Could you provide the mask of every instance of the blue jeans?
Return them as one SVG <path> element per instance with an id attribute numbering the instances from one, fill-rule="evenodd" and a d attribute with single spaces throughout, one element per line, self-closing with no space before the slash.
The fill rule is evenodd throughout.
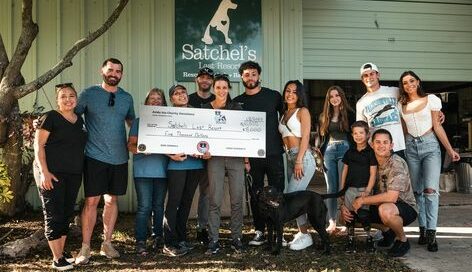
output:
<path id="1" fill-rule="evenodd" d="M 137 203 L 138 205 L 136 215 L 136 224 L 135 235 L 136 241 L 147 241 L 148 222 L 152 211 L 152 236 L 163 236 L 163 225 L 164 203 L 167 190 L 167 178 L 135 178 L 135 187 L 137 195 Z"/>
<path id="2" fill-rule="evenodd" d="M 344 155 L 349 148 L 349 143 L 347 140 L 328 143 L 327 147 L 324 154 L 325 177 L 327 188 L 327 193 L 335 193 L 340 190 L 341 178 L 342 170 L 344 165 L 342 161 Z M 328 210 L 328 219 L 331 220 L 336 221 L 337 217 L 337 198 L 331 198 L 324 200 Z"/>
<path id="3" fill-rule="evenodd" d="M 306 150 L 303 159 L 303 170 L 304 174 L 301 179 L 296 179 L 293 172 L 298 153 L 298 148 L 292 148 L 286 152 L 287 162 L 287 176 L 289 179 L 287 190 L 287 193 L 298 191 L 306 190 L 316 170 L 315 160 L 313 155 L 310 150 Z M 306 214 L 297 217 L 297 224 L 299 227 L 307 224 L 307 218 Z"/>
<path id="4" fill-rule="evenodd" d="M 430 230 L 436 230 L 437 225 L 439 201 L 439 183 L 441 167 L 441 153 L 439 143 L 434 133 L 432 132 L 417 138 L 407 134 L 406 141 L 406 156 L 410 174 L 412 186 L 418 206 L 418 222 L 420 227 L 425 227 Z M 434 191 L 426 193 L 424 189 L 431 189 Z"/>

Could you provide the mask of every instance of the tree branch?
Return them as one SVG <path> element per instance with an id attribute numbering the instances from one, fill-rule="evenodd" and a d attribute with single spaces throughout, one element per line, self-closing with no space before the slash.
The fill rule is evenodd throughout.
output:
<path id="1" fill-rule="evenodd" d="M 6 51 L 1 33 L 0 34 L 0 80 L 3 76 L 3 74 L 5 70 L 9 63 L 8 56 Z"/>
<path id="2" fill-rule="evenodd" d="M 27 84 L 15 88 L 15 97 L 18 99 L 25 96 L 30 93 L 35 91 L 40 88 L 46 84 L 64 70 L 68 67 L 72 66 L 72 60 L 75 55 L 82 49 L 91 43 L 99 37 L 109 29 L 113 25 L 120 15 L 123 10 L 126 6 L 129 0 L 121 0 L 117 6 L 112 13 L 100 28 L 89 34 L 85 37 L 75 42 L 75 43 L 68 51 L 65 55 L 53 68 L 37 78 L 37 79 Z"/>
<path id="3" fill-rule="evenodd" d="M 19 39 L 14 53 L 9 64 L 8 64 L 1 81 L 1 86 L 14 86 L 14 83 L 17 82 L 17 78 L 25 61 L 32 44 L 36 37 L 39 31 L 38 25 L 32 21 L 32 0 L 23 0 L 22 9 L 22 31 Z"/>

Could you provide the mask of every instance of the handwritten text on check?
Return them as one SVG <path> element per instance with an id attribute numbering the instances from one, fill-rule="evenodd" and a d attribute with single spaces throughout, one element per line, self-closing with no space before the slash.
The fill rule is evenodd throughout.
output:
<path id="1" fill-rule="evenodd" d="M 178 153 L 193 154 L 202 154 L 208 151 L 213 156 L 250 157 L 263 158 L 266 152 L 265 139 L 265 112 L 203 109 L 172 107 L 148 106 L 142 106 L 140 112 L 138 144 L 138 151 L 145 153 L 155 153 L 174 154 Z"/>

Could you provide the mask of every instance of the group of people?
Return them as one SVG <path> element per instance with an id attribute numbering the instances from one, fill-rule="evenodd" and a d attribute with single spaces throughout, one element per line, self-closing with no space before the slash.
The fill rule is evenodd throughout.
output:
<path id="1" fill-rule="evenodd" d="M 301 81 L 293 80 L 286 82 L 282 93 L 261 86 L 260 79 L 262 69 L 258 63 L 250 61 L 241 64 L 239 72 L 245 91 L 234 99 L 230 97 L 231 82 L 227 74 L 216 74 L 208 67 L 200 69 L 195 79 L 197 91 L 189 95 L 185 86 L 177 84 L 170 88 L 168 96 L 173 107 L 189 107 L 215 109 L 261 111 L 266 113 L 266 158 L 219 157 L 207 152 L 203 154 L 144 154 L 137 151 L 139 119 L 135 115 L 132 96 L 118 86 L 123 74 L 123 64 L 117 59 L 111 58 L 104 61 L 101 68 L 102 83 L 85 89 L 78 95 L 71 83 L 56 85 L 57 109 L 49 111 L 40 118 L 35 141 L 35 176 L 43 206 L 46 236 L 53 255 L 53 268 L 60 270 L 73 269 L 73 264 L 87 264 L 91 256 L 90 243 L 97 216 L 97 208 L 102 195 L 104 200 L 103 217 L 103 241 L 99 253 L 108 258 L 118 258 L 120 254 L 111 243 L 118 212 L 117 197 L 125 194 L 127 189 L 129 152 L 133 154 L 133 174 L 138 203 L 135 228 L 136 252 L 142 256 L 148 253 L 148 237 L 152 239 L 152 250 L 160 249 L 167 256 L 181 256 L 191 251 L 194 247 L 187 237 L 187 222 L 195 192 L 199 186 L 197 239 L 208 248 L 207 254 L 217 254 L 220 250 L 219 233 L 225 174 L 228 178 L 231 208 L 231 248 L 237 252 L 242 252 L 243 198 L 245 188 L 244 171 L 252 176 L 252 196 L 263 189 L 266 176 L 268 184 L 281 191 L 292 192 L 306 189 L 315 173 L 315 160 L 310 143 L 312 121 L 305 91 Z M 403 256 L 410 247 L 402 228 L 415 220 L 418 214 L 420 229 L 419 244 L 426 244 L 429 251 L 438 251 L 435 235 L 438 211 L 440 157 L 438 138 L 454 162 L 460 156 L 453 150 L 441 125 L 441 101 L 433 95 L 425 95 L 417 75 L 409 70 L 400 77 L 399 88 L 379 86 L 379 70 L 374 63 L 366 63 L 361 67 L 360 76 L 368 91 L 356 104 L 356 114 L 349 105 L 341 87 L 333 86 L 328 89 L 319 124 L 328 194 L 346 189 L 340 208 L 341 216 L 349 227 L 348 250 L 354 249 L 353 229 L 356 221 L 360 221 L 366 230 L 370 231 L 370 224 L 377 223 L 384 237 L 376 246 L 392 247 L 388 253 L 393 256 Z M 76 258 L 64 250 L 70 221 L 83 174 L 85 201 L 81 212 L 82 246 Z M 293 250 L 301 250 L 314 244 L 308 230 L 306 215 L 296 218 L 299 231 L 289 243 L 282 241 Z M 265 223 L 258 211 L 256 197 L 250 198 L 255 234 L 249 245 L 257 246 L 265 243 Z M 164 90 L 154 88 L 149 91 L 144 101 L 144 105 L 167 106 Z M 328 232 L 336 233 L 337 199 L 327 201 L 329 219 Z M 131 128 L 127 139 L 125 123 Z M 284 153 L 287 161 L 286 173 L 284 169 Z M 368 234 L 368 244 L 373 238 Z M 285 189 L 285 177 L 289 181 Z M 402 123 L 406 129 L 404 137 Z"/>

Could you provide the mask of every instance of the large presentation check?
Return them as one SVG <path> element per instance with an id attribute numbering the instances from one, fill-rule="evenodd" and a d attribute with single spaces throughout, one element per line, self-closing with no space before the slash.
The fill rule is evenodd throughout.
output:
<path id="1" fill-rule="evenodd" d="M 154 153 L 175 154 L 179 153 L 192 154 L 202 154 L 208 151 L 214 156 L 249 157 L 264 158 L 266 154 L 266 143 L 265 139 L 266 123 L 265 112 L 227 110 L 150 106 L 141 106 L 138 141 L 138 152 L 147 153 Z"/>

